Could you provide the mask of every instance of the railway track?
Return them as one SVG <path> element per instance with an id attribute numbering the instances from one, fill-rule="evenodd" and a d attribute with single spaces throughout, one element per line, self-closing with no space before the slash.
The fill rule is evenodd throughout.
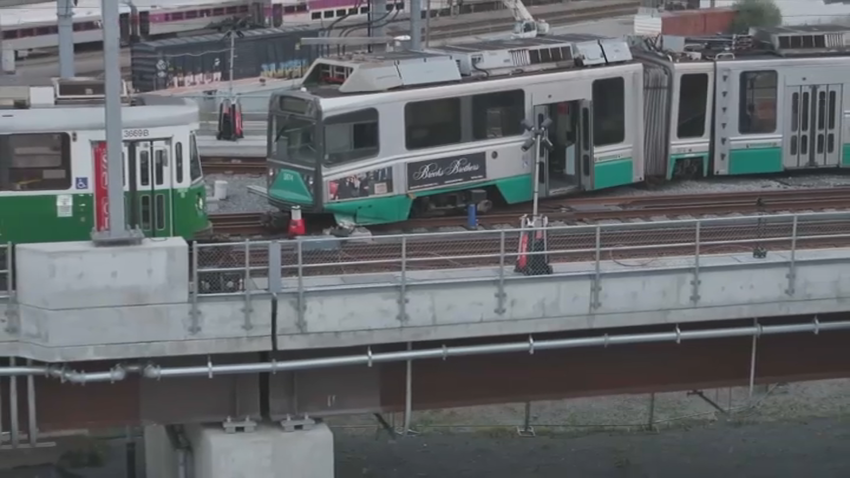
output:
<path id="1" fill-rule="evenodd" d="M 384 236 L 364 242 L 331 239 L 314 241 L 281 241 L 283 272 L 285 276 L 303 275 L 308 276 L 387 272 L 426 270 L 503 266 L 511 266 L 515 259 L 519 236 L 518 229 L 455 234 L 435 233 L 403 238 L 396 236 Z M 599 228 L 588 226 L 554 228 L 550 230 L 548 240 L 549 257 L 552 263 L 591 261 L 597 259 L 597 242 L 599 259 L 619 261 L 640 259 L 642 263 L 666 256 L 695 254 L 696 222 L 682 224 L 665 222 Z M 737 220 L 729 219 L 701 223 L 699 230 L 700 255 L 748 252 L 760 247 L 766 250 L 788 250 L 792 245 L 792 233 L 796 228 L 796 249 L 850 246 L 850 222 L 845 214 L 826 215 L 820 219 L 798 220 L 796 227 L 789 215 Z M 245 264 L 245 245 L 218 246 L 201 250 L 199 274 L 206 268 L 243 268 Z M 268 264 L 267 246 L 257 243 L 250 251 L 250 263 L 259 269 L 251 273 L 258 277 L 264 275 L 262 267 Z M 302 243 L 299 253 L 297 243 Z"/>
<path id="2" fill-rule="evenodd" d="M 850 208 L 850 187 L 838 188 L 777 190 L 677 195 L 631 196 L 589 196 L 546 199 L 540 202 L 540 212 L 553 221 L 561 221 L 567 223 L 593 222 L 603 220 L 616 220 L 639 219 L 664 216 L 670 219 L 683 216 L 696 216 L 738 214 L 792 212 L 808 210 L 815 211 Z M 458 215 L 454 216 L 412 219 L 400 224 L 376 227 L 375 229 L 413 229 L 461 226 L 467 225 L 467 217 Z M 501 208 L 498 212 L 478 215 L 478 224 L 482 226 L 510 225 L 518 223 L 519 216 L 531 213 L 530 204 Z"/>
<path id="3" fill-rule="evenodd" d="M 267 169 L 265 157 L 247 157 L 238 159 L 234 159 L 213 157 L 201 157 L 201 161 L 205 172 L 209 174 L 265 174 Z"/>
<path id="4" fill-rule="evenodd" d="M 266 232 L 264 224 L 265 213 L 223 213 L 221 214 L 210 214 L 209 218 L 213 226 L 213 230 L 215 234 L 230 235 L 254 235 Z"/>

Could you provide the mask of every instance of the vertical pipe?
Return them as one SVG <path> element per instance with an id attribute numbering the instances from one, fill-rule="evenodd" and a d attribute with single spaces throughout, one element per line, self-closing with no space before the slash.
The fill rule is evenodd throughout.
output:
<path id="1" fill-rule="evenodd" d="M 410 0 L 410 50 L 418 51 L 422 49 L 421 39 L 422 33 L 422 27 L 421 23 L 422 17 L 422 9 L 421 0 Z"/>
<path id="2" fill-rule="evenodd" d="M 524 419 L 523 432 L 530 432 L 531 430 L 530 420 L 531 412 L 531 401 L 526 401 L 524 408 Z"/>
<path id="3" fill-rule="evenodd" d="M 116 0 L 101 0 L 105 89 L 105 113 L 108 167 L 109 226 L 107 237 L 114 239 L 123 239 L 131 237 L 126 232 L 125 209 L 123 185 L 124 181 L 122 154 L 123 145 L 122 141 L 121 100 L 122 81 L 120 67 L 120 51 L 119 6 Z"/>
<path id="4" fill-rule="evenodd" d="M 647 426 L 648 430 L 652 431 L 654 428 L 655 401 L 655 394 L 654 392 L 650 394 L 649 413 L 648 421 Z"/>
<path id="5" fill-rule="evenodd" d="M 73 26 L 73 11 L 72 0 L 58 0 L 56 4 L 57 6 L 57 18 L 59 53 L 59 59 L 60 77 L 65 78 L 72 78 L 75 76 L 74 53 Z"/>
<path id="6" fill-rule="evenodd" d="M 539 198 L 540 168 L 541 160 L 540 162 L 541 144 L 540 145 L 541 135 L 539 131 L 535 130 L 534 132 L 535 138 L 535 155 L 533 163 L 534 172 L 532 176 L 534 182 L 533 187 L 533 206 L 532 219 L 534 227 L 537 227 L 538 206 Z"/>
<path id="7" fill-rule="evenodd" d="M 404 427 L 403 435 L 407 436 L 411 427 L 412 403 L 412 360 L 406 360 L 406 379 L 405 383 L 406 387 L 405 392 L 405 404 Z M 407 342 L 407 350 L 412 351 L 412 342 Z"/>
<path id="8" fill-rule="evenodd" d="M 9 399 L 10 403 L 10 430 L 11 444 L 12 448 L 18 448 L 19 444 L 19 427 L 18 406 L 17 401 L 18 397 L 17 392 L 17 377 L 13 375 L 10 378 Z M 10 366 L 15 367 L 15 357 L 10 357 Z"/>
<path id="9" fill-rule="evenodd" d="M 752 400 L 754 392 L 754 384 L 756 368 L 757 346 L 757 339 L 759 335 L 759 328 L 758 319 L 755 317 L 754 322 L 757 332 L 753 335 L 752 339 L 751 354 L 750 373 L 749 382 L 749 399 Z"/>
<path id="10" fill-rule="evenodd" d="M 432 7 L 431 0 L 426 0 L 426 8 L 425 31 L 425 46 L 427 49 L 430 45 L 430 25 L 432 13 Z"/>
<path id="11" fill-rule="evenodd" d="M 28 434 L 29 442 L 32 447 L 36 447 L 38 436 L 36 401 L 35 396 L 34 375 L 27 375 L 27 398 L 28 420 Z M 27 366 L 31 367 L 33 365 L 32 360 L 28 359 L 27 362 Z"/>
<path id="12" fill-rule="evenodd" d="M 235 28 L 230 32 L 230 41 L 229 64 L 229 69 L 228 92 L 228 98 L 233 102 L 233 90 L 235 50 L 235 41 L 236 33 Z"/>

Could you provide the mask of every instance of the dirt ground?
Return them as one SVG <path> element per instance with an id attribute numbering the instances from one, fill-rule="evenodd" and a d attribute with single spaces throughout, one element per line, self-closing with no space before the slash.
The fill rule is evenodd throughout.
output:
<path id="1" fill-rule="evenodd" d="M 336 478 L 444 478 L 467 477 L 510 478 L 533 476 L 537 478 L 685 478 L 763 478 L 847 478 L 850 472 L 850 379 L 755 388 L 752 399 L 748 389 L 728 389 L 705 391 L 705 399 L 684 393 L 624 396 L 531 403 L 529 419 L 536 437 L 519 437 L 516 427 L 523 428 L 525 403 L 419 412 L 413 414 L 411 436 L 390 438 L 371 415 L 328 419 L 335 433 Z M 80 478 L 124 478 L 126 454 L 123 439 L 103 445 L 106 451 L 103 464 L 95 468 L 72 470 Z M 0 451 L 0 465 L 15 461 L 28 461 L 20 451 Z M 401 431 L 403 420 L 401 414 L 384 416 Z M 143 450 L 139 447 L 137 478 L 143 478 Z M 49 449 L 38 453 L 58 456 L 63 450 Z M 0 471 L 0 478 L 21 478 Z M 40 471 L 22 478 L 44 477 Z"/>
<path id="2" fill-rule="evenodd" d="M 377 428 L 372 417 L 347 417 L 329 421 L 335 426 L 337 478 L 465 477 L 512 478 L 530 476 L 541 478 L 573 476 L 584 478 L 715 478 L 719 476 L 755 478 L 850 477 L 850 381 L 838 380 L 756 388 L 751 399 L 749 389 L 728 389 L 705 391 L 705 396 L 725 412 L 721 412 L 699 396 L 682 393 L 615 397 L 531 403 L 530 421 L 537 437 L 523 438 L 516 431 L 524 425 L 525 404 L 516 404 L 414 413 L 411 426 L 417 434 L 391 440 L 388 433 Z M 402 429 L 403 418 L 399 415 L 386 418 Z"/>

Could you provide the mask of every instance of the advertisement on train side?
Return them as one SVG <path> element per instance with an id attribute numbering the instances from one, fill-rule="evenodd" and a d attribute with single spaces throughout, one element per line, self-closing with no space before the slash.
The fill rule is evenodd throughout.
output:
<path id="1" fill-rule="evenodd" d="M 407 179 L 408 191 L 412 191 L 431 188 L 484 179 L 487 177 L 486 166 L 486 152 L 481 152 L 472 154 L 432 159 L 407 164 Z"/>

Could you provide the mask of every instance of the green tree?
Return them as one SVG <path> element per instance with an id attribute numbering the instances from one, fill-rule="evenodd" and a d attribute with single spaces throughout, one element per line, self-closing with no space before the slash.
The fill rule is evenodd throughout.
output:
<path id="1" fill-rule="evenodd" d="M 737 11 L 737 15 L 731 25 L 732 33 L 747 34 L 751 27 L 772 27 L 781 25 L 782 21 L 782 16 L 780 10 L 772 0 L 738 0 L 735 5 Z"/>

